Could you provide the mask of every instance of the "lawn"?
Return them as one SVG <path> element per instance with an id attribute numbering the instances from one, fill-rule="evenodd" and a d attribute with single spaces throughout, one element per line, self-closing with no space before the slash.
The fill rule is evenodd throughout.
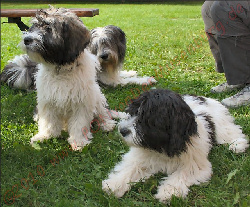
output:
<path id="1" fill-rule="evenodd" d="M 102 191 L 101 182 L 128 149 L 123 142 L 116 129 L 108 133 L 96 129 L 92 143 L 80 152 L 71 151 L 66 139 L 68 134 L 63 134 L 62 139 L 52 139 L 34 148 L 30 146 L 29 141 L 31 137 L 37 133 L 37 125 L 33 120 L 33 111 L 36 105 L 36 93 L 10 89 L 5 85 L 1 85 L 1 94 L 1 206 L 13 205 L 11 206 L 54 207 L 70 206 L 130 207 L 134 206 L 153 207 L 166 206 L 154 199 L 158 184 L 164 175 L 159 173 L 145 182 L 136 184 L 124 197 L 119 199 Z M 89 29 L 112 24 L 118 26 L 127 34 L 127 49 L 124 70 L 136 70 L 141 75 L 154 76 L 157 80 L 156 88 L 167 88 L 182 94 L 188 93 L 210 97 L 220 100 L 235 93 L 211 94 L 210 88 L 226 81 L 224 75 L 214 72 L 214 62 L 204 32 L 204 27 L 200 12 L 202 3 L 180 3 L 156 4 L 51 4 L 56 7 L 77 8 L 100 8 L 100 15 L 92 18 L 81 18 Z M 249 155 L 249 150 L 242 154 L 235 154 L 228 150 L 228 146 L 220 146 L 216 145 L 211 151 L 209 158 L 213 166 L 213 175 L 210 182 L 197 186 L 192 186 L 186 199 L 174 198 L 169 202 L 170 206 L 180 207 L 193 206 L 205 207 L 210 206 L 250 206 L 249 183 L 250 162 Z M 15 24 L 1 24 L 1 71 L 8 61 L 23 52 L 18 47 L 22 34 Z M 107 99 L 111 109 L 117 109 L 123 111 L 129 99 L 145 90 L 141 86 L 132 85 L 118 88 L 106 87 L 102 89 Z M 243 132 L 248 135 L 250 134 L 250 113 L 249 106 L 229 110 L 235 118 L 235 122 L 242 126 Z M 1 8 L 48 8 L 48 4 L 32 4 L 2 3 Z M 24 23 L 29 24 L 30 18 L 23 18 Z M 1 18 L 1 22 L 6 22 L 8 18 Z"/>

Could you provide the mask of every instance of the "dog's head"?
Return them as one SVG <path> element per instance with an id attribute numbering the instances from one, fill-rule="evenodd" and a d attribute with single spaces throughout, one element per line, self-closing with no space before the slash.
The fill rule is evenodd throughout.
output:
<path id="1" fill-rule="evenodd" d="M 86 28 L 81 20 L 73 13 L 68 10 L 63 8 L 57 9 L 51 7 L 50 9 L 38 11 L 35 18 L 32 21 L 32 25 L 27 32 L 24 32 L 23 39 L 21 43 L 22 48 L 26 51 L 30 58 L 37 62 L 45 62 L 61 66 L 64 65 L 73 63 L 80 54 L 82 52 L 83 52 L 90 40 L 90 31 Z"/>
<path id="2" fill-rule="evenodd" d="M 150 149 L 162 153 L 164 153 L 171 157 L 179 154 L 186 150 L 187 145 L 190 141 L 190 136 L 191 136 L 197 133 L 197 124 L 195 120 L 195 116 L 193 112 L 180 95 L 168 90 L 159 89 L 155 90 L 151 90 L 140 95 L 138 99 L 132 100 L 132 102 L 127 109 L 127 111 L 131 116 L 131 118 L 121 121 L 118 128 L 125 141 L 131 146 L 138 146 Z"/>
<path id="3" fill-rule="evenodd" d="M 102 65 L 109 64 L 118 65 L 122 63 L 123 63 L 125 57 L 126 47 L 126 40 L 125 33 L 118 27 L 112 25 L 108 25 L 108 26 L 101 28 L 96 28 L 92 30 L 91 31 L 91 40 L 89 46 L 89 50 L 98 57 L 99 60 Z"/>

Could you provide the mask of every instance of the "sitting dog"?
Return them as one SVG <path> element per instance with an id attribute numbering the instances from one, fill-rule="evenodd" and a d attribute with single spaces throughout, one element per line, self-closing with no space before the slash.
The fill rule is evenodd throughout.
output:
<path id="1" fill-rule="evenodd" d="M 244 152 L 248 146 L 248 142 L 240 127 L 233 123 L 233 118 L 225 107 L 217 101 L 213 99 L 203 97 L 187 95 L 181 96 L 169 90 L 157 89 L 143 93 L 138 99 L 132 101 L 127 110 L 130 115 L 130 118 L 122 120 L 119 124 L 118 130 L 127 144 L 130 146 L 129 152 L 123 156 L 122 160 L 102 183 L 102 187 L 104 191 L 114 193 L 115 196 L 119 197 L 123 196 L 125 192 L 129 190 L 132 184 L 146 179 L 159 172 L 167 173 L 168 177 L 164 178 L 159 187 L 155 197 L 162 202 L 168 201 L 174 195 L 180 197 L 184 197 L 188 194 L 189 186 L 207 181 L 211 178 L 212 172 L 212 166 L 208 159 L 208 155 L 213 143 L 224 144 L 229 144 L 229 149 L 237 153 Z"/>
<path id="2" fill-rule="evenodd" d="M 95 28 L 95 29 L 91 30 L 91 40 L 88 48 L 90 52 L 96 55 L 101 65 L 101 70 L 98 74 L 98 80 L 104 84 L 108 85 L 115 86 L 119 84 L 124 85 L 130 83 L 138 84 L 142 84 L 148 82 L 148 77 L 136 77 L 137 75 L 136 71 L 122 71 L 123 63 L 125 58 L 126 46 L 126 37 L 124 32 L 118 27 L 111 25 L 107 25 L 109 26 Z M 151 77 L 152 84 L 157 81 Z"/>
<path id="3" fill-rule="evenodd" d="M 58 9 L 51 7 L 51 9 L 38 11 L 28 31 L 24 33 L 21 47 L 27 54 L 32 61 L 38 62 L 38 70 L 36 74 L 36 79 L 38 118 L 38 133 L 31 140 L 32 144 L 37 141 L 42 141 L 51 137 L 58 137 L 65 125 L 69 133 L 68 141 L 75 150 L 79 150 L 90 142 L 91 134 L 90 129 L 91 123 L 94 117 L 102 119 L 102 126 L 104 130 L 109 131 L 113 129 L 116 122 L 110 118 L 106 107 L 108 107 L 105 96 L 102 93 L 96 79 L 96 69 L 100 68 L 99 63 L 95 56 L 86 49 L 91 37 L 90 31 L 86 28 L 81 20 L 73 13 L 66 9 L 62 8 Z M 84 133 L 81 131 L 84 127 Z"/>

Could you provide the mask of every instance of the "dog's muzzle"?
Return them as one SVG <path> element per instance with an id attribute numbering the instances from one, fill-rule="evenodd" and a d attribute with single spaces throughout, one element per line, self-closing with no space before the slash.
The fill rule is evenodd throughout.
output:
<path id="1" fill-rule="evenodd" d="M 108 59 L 109 55 L 108 53 L 104 53 L 99 56 L 102 60 L 106 61 Z"/>
<path id="2" fill-rule="evenodd" d="M 24 38 L 24 43 L 25 45 L 29 45 L 33 42 L 33 38 L 29 36 L 28 36 Z"/>
<path id="3" fill-rule="evenodd" d="M 125 137 L 131 133 L 132 132 L 128 129 L 126 128 L 122 128 L 118 130 L 120 131 L 120 132 L 123 137 Z"/>

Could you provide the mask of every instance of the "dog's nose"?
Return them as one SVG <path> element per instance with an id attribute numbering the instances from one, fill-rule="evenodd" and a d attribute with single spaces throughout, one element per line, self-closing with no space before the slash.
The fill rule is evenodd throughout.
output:
<path id="1" fill-rule="evenodd" d="M 25 37 L 24 40 L 24 44 L 27 45 L 31 44 L 33 42 L 33 38 L 29 36 L 27 37 Z"/>
<path id="2" fill-rule="evenodd" d="M 130 131 L 132 130 L 130 130 L 126 128 L 122 128 L 119 130 L 122 136 L 125 137 L 132 132 Z"/>
<path id="3" fill-rule="evenodd" d="M 104 54 L 100 55 L 100 58 L 104 60 L 107 60 L 109 55 L 106 53 L 102 53 Z"/>

